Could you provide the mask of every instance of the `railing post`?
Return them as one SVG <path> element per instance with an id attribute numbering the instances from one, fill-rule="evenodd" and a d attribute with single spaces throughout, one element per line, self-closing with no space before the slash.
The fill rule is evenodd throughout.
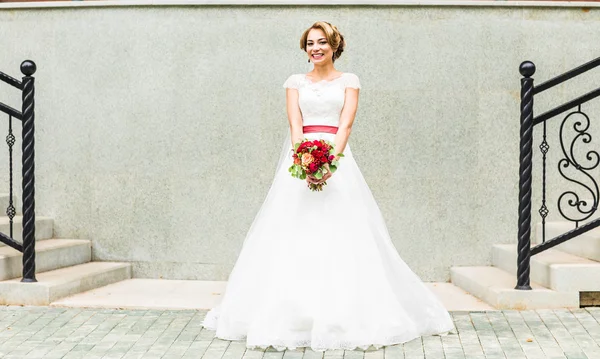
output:
<path id="1" fill-rule="evenodd" d="M 36 64 L 32 61 L 26 60 L 21 65 L 21 71 L 24 75 L 22 83 L 22 178 L 23 232 L 23 275 L 22 282 L 37 282 L 35 275 L 35 202 L 34 195 L 35 191 L 34 162 L 34 77 L 32 77 L 36 70 Z"/>
<path id="2" fill-rule="evenodd" d="M 532 172 L 532 157 L 533 153 L 532 149 L 533 131 L 533 99 L 534 81 L 531 77 L 535 72 L 535 66 L 531 61 L 526 61 L 520 64 L 519 71 L 523 77 L 521 80 L 521 106 L 520 129 L 520 157 L 519 180 L 519 214 L 517 276 L 517 284 L 515 289 L 522 290 L 531 290 L 530 281 L 531 208 Z"/>

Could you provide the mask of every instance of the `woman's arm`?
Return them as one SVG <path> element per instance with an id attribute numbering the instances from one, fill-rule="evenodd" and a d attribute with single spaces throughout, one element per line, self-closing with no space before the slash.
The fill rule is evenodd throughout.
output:
<path id="1" fill-rule="evenodd" d="M 337 161 L 340 158 L 336 154 L 343 153 L 349 138 L 357 110 L 358 102 L 359 89 L 355 88 L 346 88 L 345 93 L 345 99 L 344 106 L 341 113 L 337 133 L 334 140 L 334 153 Z M 333 174 L 329 171 L 319 180 L 315 181 L 315 183 L 322 183 L 329 179 Z M 325 166 L 329 169 L 328 165 Z"/>
<path id="2" fill-rule="evenodd" d="M 299 98 L 298 90 L 294 88 L 286 88 L 286 102 L 288 119 L 290 127 L 290 133 L 291 137 L 292 147 L 293 148 L 295 144 L 303 140 L 303 125 L 301 112 L 299 106 L 298 98 Z"/>
<path id="3" fill-rule="evenodd" d="M 298 90 L 294 88 L 287 88 L 286 93 L 286 102 L 288 119 L 290 127 L 291 139 L 291 144 L 294 149 L 295 144 L 302 142 L 304 138 L 303 127 L 303 122 L 301 112 L 299 107 L 298 98 L 299 97 Z M 317 179 L 309 175 L 305 180 L 309 183 L 317 183 Z"/>
<path id="4" fill-rule="evenodd" d="M 340 117 L 337 134 L 334 141 L 335 149 L 334 155 L 336 155 L 343 152 L 345 148 L 349 138 L 357 110 L 358 103 L 359 89 L 351 88 L 346 88 L 345 93 L 345 102 Z"/>

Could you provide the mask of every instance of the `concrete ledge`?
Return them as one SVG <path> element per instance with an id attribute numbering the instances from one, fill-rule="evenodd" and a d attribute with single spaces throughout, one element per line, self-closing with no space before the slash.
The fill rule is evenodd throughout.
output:
<path id="1" fill-rule="evenodd" d="M 196 309 L 204 310 L 213 308 L 221 301 L 226 289 L 227 281 L 162 280 L 158 279 L 130 279 L 78 294 L 53 302 L 50 306 L 63 307 L 108 308 L 135 309 L 160 309 L 179 310 Z M 425 283 L 430 290 L 438 297 L 449 311 L 475 311 L 494 310 L 494 308 L 484 303 L 450 283 Z"/>
<path id="2" fill-rule="evenodd" d="M 51 303 L 51 306 L 66 307 L 105 308 L 140 309 L 159 309 L 182 310 L 197 309 L 204 310 L 213 308 L 220 302 L 225 291 L 227 282 L 222 281 L 163 280 L 159 279 L 129 279 L 85 292 L 73 295 Z"/>
<path id="3" fill-rule="evenodd" d="M 71 295 L 100 287 L 131 278 L 131 265 L 127 263 L 93 262 L 37 274 L 38 283 L 21 283 L 20 278 L 7 281 L 0 282 L 0 305 L 47 305 L 56 300 Z"/>
<path id="4" fill-rule="evenodd" d="M 558 292 L 545 288 L 534 282 L 531 283 L 532 290 L 528 291 L 515 290 L 516 280 L 515 276 L 495 267 L 452 267 L 451 272 L 452 282 L 469 293 L 483 300 L 498 309 L 513 309 L 518 310 L 541 309 L 572 308 L 579 308 L 579 292 Z"/>
<path id="5" fill-rule="evenodd" d="M 148 1 L 144 0 L 122 0 L 120 1 L 62 1 L 40 2 L 8 3 L 0 4 L 0 9 L 37 8 L 79 8 L 102 7 L 149 6 L 264 6 L 300 6 L 304 5 L 317 6 L 330 6 L 334 5 L 351 6 L 425 6 L 448 7 L 556 7 L 593 8 L 600 7 L 600 3 L 587 1 L 576 2 L 570 1 L 512 1 L 490 0 L 479 1 L 451 0 L 177 0 L 173 1 L 161 0 Z"/>
<path id="6" fill-rule="evenodd" d="M 36 243 L 36 271 L 39 273 L 75 265 L 86 263 L 91 261 L 91 242 L 87 240 L 59 239 L 51 239 Z M 23 268 L 22 261 L 23 257 L 22 253 L 9 247 L 0 247 L 0 281 L 21 277 Z"/>

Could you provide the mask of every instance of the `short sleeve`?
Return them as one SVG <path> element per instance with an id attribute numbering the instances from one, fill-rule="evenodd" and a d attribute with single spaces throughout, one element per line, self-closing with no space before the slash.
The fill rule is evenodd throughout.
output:
<path id="1" fill-rule="evenodd" d="M 284 82 L 283 87 L 286 88 L 291 88 L 298 89 L 299 85 L 298 76 L 296 75 L 292 75 Z"/>
<path id="2" fill-rule="evenodd" d="M 358 76 L 352 73 L 347 73 L 345 80 L 345 87 L 355 88 L 356 89 L 360 89 L 361 87 L 360 82 Z"/>

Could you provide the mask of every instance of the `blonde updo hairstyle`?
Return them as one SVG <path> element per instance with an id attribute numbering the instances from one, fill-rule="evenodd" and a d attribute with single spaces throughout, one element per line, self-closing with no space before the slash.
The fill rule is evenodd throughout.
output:
<path id="1" fill-rule="evenodd" d="M 328 44 L 332 47 L 333 53 L 332 61 L 334 61 L 339 58 L 344 50 L 345 45 L 345 41 L 343 35 L 339 31 L 336 26 L 324 21 L 318 21 L 320 22 L 315 22 L 312 26 L 305 30 L 301 37 L 300 42 L 300 48 L 306 52 L 307 44 L 307 40 L 309 32 L 313 29 L 317 29 L 322 30 L 325 34 Z"/>

